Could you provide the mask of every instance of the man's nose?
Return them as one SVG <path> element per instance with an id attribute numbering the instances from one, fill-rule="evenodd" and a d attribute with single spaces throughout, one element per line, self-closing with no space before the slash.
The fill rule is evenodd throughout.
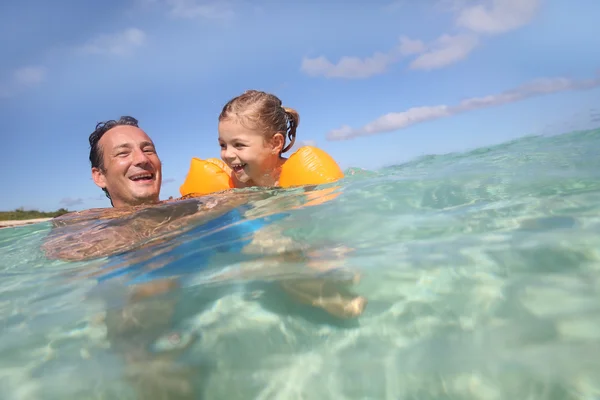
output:
<path id="1" fill-rule="evenodd" d="M 147 154 L 143 151 L 141 149 L 137 149 L 139 150 L 134 151 L 134 164 L 137 165 L 141 165 L 149 163 L 149 159 Z"/>

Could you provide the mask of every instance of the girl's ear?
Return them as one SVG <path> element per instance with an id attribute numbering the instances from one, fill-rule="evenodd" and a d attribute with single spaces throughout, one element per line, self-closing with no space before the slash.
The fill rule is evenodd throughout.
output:
<path id="1" fill-rule="evenodd" d="M 285 137 L 281 132 L 277 132 L 272 138 L 271 140 L 272 152 L 277 155 L 281 154 L 283 147 L 285 143 Z"/>

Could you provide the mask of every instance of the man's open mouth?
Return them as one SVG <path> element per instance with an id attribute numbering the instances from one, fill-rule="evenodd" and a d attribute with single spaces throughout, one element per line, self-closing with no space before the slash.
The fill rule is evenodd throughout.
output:
<path id="1" fill-rule="evenodd" d="M 154 174 L 152 173 L 139 173 L 141 174 L 136 174 L 129 177 L 129 179 L 135 182 L 149 182 L 153 180 L 154 178 Z"/>
<path id="2" fill-rule="evenodd" d="M 234 172 L 238 173 L 241 172 L 246 165 L 247 164 L 236 164 L 231 166 Z"/>

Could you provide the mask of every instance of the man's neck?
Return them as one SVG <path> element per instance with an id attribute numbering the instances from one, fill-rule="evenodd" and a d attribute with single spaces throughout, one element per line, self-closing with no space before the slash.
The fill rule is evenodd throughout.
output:
<path id="1" fill-rule="evenodd" d="M 160 203 L 160 201 L 157 197 L 156 199 L 140 199 L 136 201 L 113 201 L 113 208 L 117 209 L 124 208 L 129 208 L 141 206 L 148 206 L 158 204 Z"/>

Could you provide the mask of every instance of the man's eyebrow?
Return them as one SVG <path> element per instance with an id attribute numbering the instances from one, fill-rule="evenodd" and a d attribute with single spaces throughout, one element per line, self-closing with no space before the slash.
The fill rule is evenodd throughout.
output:
<path id="1" fill-rule="evenodd" d="M 125 143 L 118 145 L 112 148 L 114 149 L 111 150 L 116 151 L 122 149 L 130 149 L 132 146 L 128 143 Z"/>
<path id="2" fill-rule="evenodd" d="M 123 149 L 131 149 L 133 146 L 129 143 L 124 143 L 119 145 L 118 145 L 113 148 L 113 151 L 117 151 Z M 140 143 L 140 147 L 143 147 L 150 146 L 154 147 L 154 143 L 153 143 L 150 141 L 144 141 Z"/>

